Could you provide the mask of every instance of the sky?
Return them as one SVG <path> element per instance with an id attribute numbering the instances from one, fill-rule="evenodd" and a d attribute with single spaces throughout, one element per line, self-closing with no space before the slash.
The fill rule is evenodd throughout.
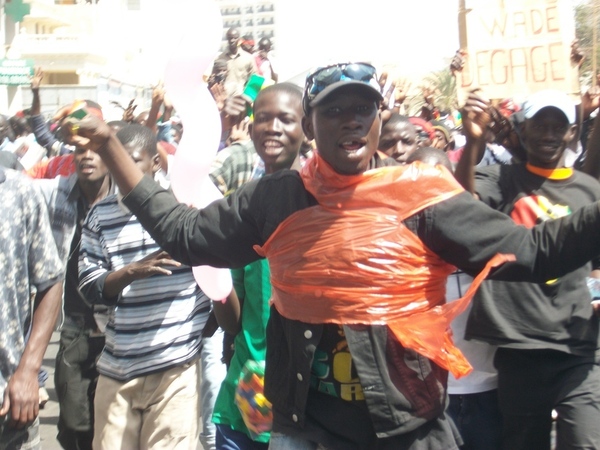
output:
<path id="1" fill-rule="evenodd" d="M 391 0 L 368 0 L 359 3 L 339 0 L 307 0 L 297 1 L 283 0 L 278 3 L 276 8 L 277 40 L 276 52 L 279 71 L 284 79 L 310 67 L 347 60 L 371 61 L 380 67 L 393 64 L 399 76 L 407 77 L 426 74 L 432 71 L 443 69 L 458 47 L 457 14 L 458 0 L 429 0 L 423 1 Z"/>
<path id="2" fill-rule="evenodd" d="M 367 0 L 359 3 L 346 0 L 279 0 L 276 4 L 276 68 L 282 82 L 311 68 L 341 61 L 368 61 L 389 72 L 392 78 L 407 78 L 415 82 L 431 72 L 445 69 L 458 47 L 458 0 Z M 139 26 L 139 30 L 132 34 L 131 22 L 122 28 L 129 31 L 128 36 L 137 36 L 139 41 L 151 47 L 144 70 L 152 78 L 160 78 L 172 49 L 172 45 L 179 40 L 178 36 L 186 26 L 181 23 L 192 19 L 197 27 L 201 20 L 202 4 L 197 0 L 171 0 L 170 5 L 188 5 L 165 9 L 162 2 L 148 0 L 146 4 L 156 6 Z M 165 30 L 164 24 L 178 24 L 170 33 Z M 574 5 L 583 0 L 557 0 Z M 181 11 L 193 11 L 197 13 L 182 17 Z M 238 0 L 242 8 L 250 0 Z M 521 0 L 485 0 L 486 2 Z M 158 28 L 165 32 L 157 33 Z M 479 2 L 484 0 L 466 0 Z"/>
<path id="3" fill-rule="evenodd" d="M 276 44 L 275 53 L 280 80 L 285 80 L 309 68 L 343 60 L 360 60 L 375 63 L 378 67 L 391 62 L 400 67 L 403 76 L 413 73 L 421 74 L 444 68 L 458 47 L 456 10 L 459 0 L 427 0 L 421 1 L 393 0 L 367 0 L 361 3 L 337 0 L 279 0 L 276 5 Z M 203 6 L 196 0 L 171 0 L 172 5 L 189 5 L 165 9 L 158 6 L 164 3 L 148 1 L 144 21 L 135 24 L 123 19 L 122 29 L 128 31 L 127 43 L 135 36 L 141 47 L 150 48 L 148 65 L 143 70 L 158 71 L 152 77 L 159 76 L 173 46 L 186 26 L 181 23 L 189 20 L 203 21 L 199 18 Z M 157 28 L 165 31 L 164 24 L 178 24 L 169 32 L 156 33 Z M 179 12 L 188 10 L 196 13 L 183 18 Z M 122 28 L 114 25 L 115 17 L 111 19 L 115 32 Z M 242 8 L 249 0 L 238 0 Z M 120 40 L 118 31 L 114 38 Z"/>

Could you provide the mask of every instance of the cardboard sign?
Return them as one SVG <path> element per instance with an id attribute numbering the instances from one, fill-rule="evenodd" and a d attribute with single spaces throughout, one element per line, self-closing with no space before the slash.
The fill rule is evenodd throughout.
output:
<path id="1" fill-rule="evenodd" d="M 578 68 L 570 60 L 571 44 L 575 37 L 574 16 L 571 4 L 568 0 L 495 0 L 483 2 L 473 0 L 466 3 L 466 47 L 468 53 L 465 66 L 458 78 L 459 97 L 465 98 L 468 91 L 474 88 L 481 88 L 486 96 L 493 99 L 512 98 L 517 101 L 522 101 L 531 93 L 544 89 L 557 89 L 579 96 Z"/>

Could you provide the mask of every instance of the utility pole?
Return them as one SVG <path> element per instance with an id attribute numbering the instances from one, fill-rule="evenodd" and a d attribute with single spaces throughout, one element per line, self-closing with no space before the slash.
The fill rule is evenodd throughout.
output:
<path id="1" fill-rule="evenodd" d="M 592 38 L 592 82 L 594 83 L 595 78 L 597 74 L 597 26 L 598 28 L 597 14 L 599 5 L 598 4 L 598 0 L 593 0 L 592 11 L 592 29 L 593 33 Z"/>
<path id="2" fill-rule="evenodd" d="M 468 45 L 468 42 L 466 26 L 466 15 L 468 11 L 466 9 L 465 0 L 459 0 L 458 19 L 459 41 L 459 47 L 462 49 L 467 49 Z"/>

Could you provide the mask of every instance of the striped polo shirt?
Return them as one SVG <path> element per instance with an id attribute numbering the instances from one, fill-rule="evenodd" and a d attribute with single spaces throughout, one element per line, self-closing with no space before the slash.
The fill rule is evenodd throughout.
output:
<path id="1" fill-rule="evenodd" d="M 133 282 L 123 290 L 117 298 L 104 298 L 102 294 L 105 279 L 107 275 L 160 249 L 134 216 L 118 199 L 116 195 L 112 195 L 97 204 L 90 210 L 83 228 L 79 262 L 80 290 L 92 304 L 109 304 L 109 318 L 106 330 L 106 344 L 97 365 L 100 374 L 122 381 L 162 371 L 185 363 L 197 357 L 201 344 L 201 334 L 212 306 L 210 300 L 198 287 L 189 266 L 171 267 L 172 275 L 156 275 Z"/>

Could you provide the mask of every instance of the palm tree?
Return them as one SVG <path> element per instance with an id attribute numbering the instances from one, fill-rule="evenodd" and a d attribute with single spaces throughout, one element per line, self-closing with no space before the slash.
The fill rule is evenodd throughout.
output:
<path id="1" fill-rule="evenodd" d="M 456 89 L 456 79 L 452 74 L 448 68 L 446 69 L 433 72 L 425 77 L 418 89 L 420 93 L 407 99 L 406 106 L 407 110 L 412 115 L 418 115 L 421 109 L 425 105 L 424 94 L 429 91 L 433 93 L 435 106 L 441 111 L 445 111 L 449 112 L 458 109 L 458 103 Z"/>
<path id="2" fill-rule="evenodd" d="M 598 62 L 600 54 L 600 50 L 597 45 L 597 37 L 598 26 L 597 19 L 600 7 L 600 1 L 596 0 L 587 0 L 580 3 L 575 6 L 575 18 L 576 36 L 579 41 L 579 47 L 586 55 L 580 70 L 580 76 L 582 80 L 582 84 L 589 84 L 593 78 L 593 72 L 598 69 Z"/>

